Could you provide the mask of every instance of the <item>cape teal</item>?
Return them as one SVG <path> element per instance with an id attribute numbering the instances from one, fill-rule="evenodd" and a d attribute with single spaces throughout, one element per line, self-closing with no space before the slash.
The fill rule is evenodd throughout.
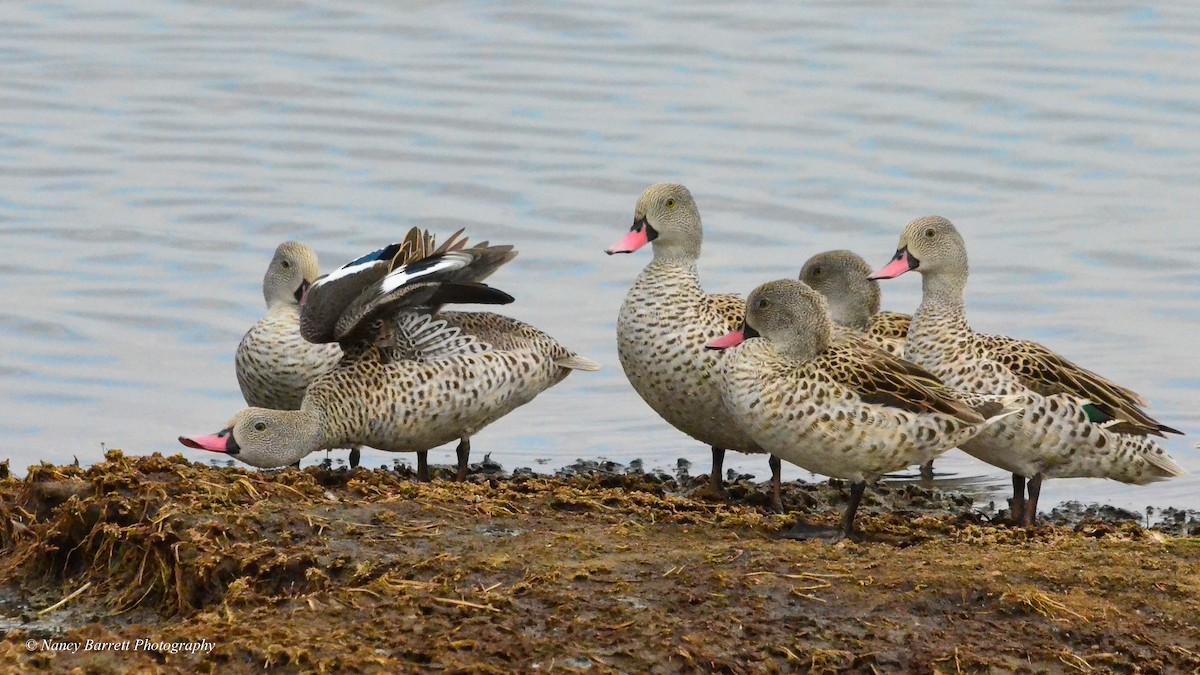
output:
<path id="1" fill-rule="evenodd" d="M 596 370 L 598 365 L 565 349 L 545 333 L 516 320 L 490 313 L 438 312 L 442 304 L 464 302 L 506 305 L 512 297 L 479 281 L 516 255 L 509 246 L 457 246 L 453 237 L 443 248 L 401 265 L 403 244 L 395 244 L 356 260 L 312 285 L 303 302 L 301 324 L 307 334 L 340 343 L 345 355 L 338 367 L 320 376 L 309 387 L 298 411 L 282 411 L 253 407 L 239 412 L 218 434 L 179 438 L 188 447 L 226 453 L 256 467 L 284 467 L 317 450 L 363 444 L 385 451 L 418 453 L 420 478 L 429 479 L 423 453 L 442 444 L 458 440 L 458 476 L 463 477 L 468 466 L 471 436 L 565 378 L 573 370 Z"/>
<path id="2" fill-rule="evenodd" d="M 881 294 L 878 281 L 869 278 L 873 270 L 863 258 L 848 250 L 833 250 L 814 255 L 802 266 L 799 279 L 825 296 L 832 319 L 838 326 L 864 335 L 893 356 L 902 357 L 907 333 L 911 319 L 910 315 L 894 312 L 880 312 Z M 921 476 L 928 479 L 933 478 L 932 460 L 921 465 L 920 470 Z"/>
<path id="3" fill-rule="evenodd" d="M 965 243 L 954 225 L 943 217 L 931 216 L 911 221 L 903 231 L 894 258 L 874 276 L 886 280 L 914 270 L 922 275 L 923 297 L 909 330 L 904 357 L 940 376 L 947 385 L 960 391 L 1020 397 L 1023 411 L 987 429 L 961 449 L 980 459 L 1014 474 L 1012 511 L 1015 520 L 1028 526 L 1034 521 L 1042 482 L 1045 478 L 1088 477 L 1107 478 L 1131 484 L 1144 484 L 1179 476 L 1186 473 L 1152 437 L 1179 432 L 1154 420 L 1142 409 L 1147 403 L 1135 393 L 1073 363 L 1037 343 L 1004 336 L 981 335 L 972 330 L 967 321 L 964 296 L 969 270 Z"/>
<path id="4" fill-rule="evenodd" d="M 823 296 L 798 280 L 785 279 L 758 286 L 747 299 L 744 326 L 709 343 L 711 349 L 729 350 L 720 367 L 718 382 L 724 399 L 745 433 L 768 452 L 811 472 L 851 481 L 851 497 L 837 535 L 850 536 L 854 533 L 854 518 L 866 485 L 891 471 L 929 460 L 971 438 L 982 428 L 1013 412 L 998 402 L 966 401 L 920 367 L 892 356 L 864 338 L 852 335 L 837 336 Z M 828 530 L 800 524 L 786 536 L 805 538 L 829 536 Z"/>
<path id="5" fill-rule="evenodd" d="M 637 202 L 632 229 L 619 243 L 606 250 L 607 254 L 631 253 L 651 243 L 654 256 L 630 288 L 618 315 L 617 336 L 619 360 L 632 387 L 656 413 L 675 428 L 712 448 L 713 463 L 710 478 L 710 492 L 723 498 L 722 468 L 725 449 L 754 454 L 764 452 L 740 427 L 725 406 L 716 379 L 723 354 L 703 349 L 707 342 L 742 325 L 744 304 L 740 296 L 707 294 L 701 287 L 697 266 L 703 239 L 700 213 L 691 194 L 683 185 L 659 184 L 646 189 Z M 771 501 L 776 511 L 781 509 L 780 464 L 772 457 Z"/>
<path id="6" fill-rule="evenodd" d="M 310 248 L 299 242 L 287 241 L 278 246 L 263 278 L 263 291 L 268 311 L 241 339 L 235 354 L 235 369 L 239 385 L 248 406 L 284 410 L 299 409 L 305 390 L 314 379 L 336 366 L 342 353 L 336 344 L 316 344 L 303 339 L 299 329 L 300 315 L 299 302 L 305 291 L 318 277 L 317 256 Z"/>

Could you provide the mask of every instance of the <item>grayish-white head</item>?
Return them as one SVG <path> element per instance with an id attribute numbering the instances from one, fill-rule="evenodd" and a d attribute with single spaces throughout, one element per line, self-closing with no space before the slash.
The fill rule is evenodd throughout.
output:
<path id="1" fill-rule="evenodd" d="M 279 468 L 293 464 L 308 454 L 320 448 L 322 438 L 318 419 L 314 414 L 304 411 L 281 411 L 254 407 L 243 409 L 232 418 L 224 429 L 212 435 L 180 436 L 179 441 L 187 447 L 226 454 L 250 465 L 260 468 Z"/>
<path id="2" fill-rule="evenodd" d="M 878 282 L 870 278 L 872 270 L 863 258 L 848 250 L 833 250 L 814 255 L 803 265 L 798 279 L 825 296 L 833 320 L 841 325 L 864 331 L 870 326 L 871 318 L 880 311 L 881 295 Z"/>
<path id="3" fill-rule="evenodd" d="M 926 299 L 933 295 L 941 297 L 961 297 L 968 276 L 969 268 L 965 243 L 954 225 L 948 220 L 939 216 L 927 216 L 911 221 L 904 229 L 891 262 L 871 277 L 877 279 L 891 279 L 910 271 L 915 271 L 922 275 Z"/>
<path id="4" fill-rule="evenodd" d="M 317 257 L 314 251 L 304 244 L 294 241 L 287 241 L 278 246 L 264 276 L 263 285 L 263 292 L 268 308 L 284 304 L 297 305 L 306 290 L 319 276 L 319 269 Z"/>
<path id="5" fill-rule="evenodd" d="M 800 281 L 791 279 L 782 279 L 760 285 L 748 296 L 744 332 L 746 338 L 762 337 L 772 342 L 780 352 L 796 360 L 804 361 L 812 358 L 827 348 L 832 336 L 833 326 L 825 299 L 822 295 Z"/>
<path id="6" fill-rule="evenodd" d="M 634 223 L 629 233 L 617 244 L 607 250 L 608 254 L 633 252 L 648 243 L 652 244 L 656 259 L 694 260 L 699 257 L 703 238 L 701 219 L 695 201 L 687 188 L 677 184 L 657 184 L 647 188 L 640 197 L 635 208 Z"/>

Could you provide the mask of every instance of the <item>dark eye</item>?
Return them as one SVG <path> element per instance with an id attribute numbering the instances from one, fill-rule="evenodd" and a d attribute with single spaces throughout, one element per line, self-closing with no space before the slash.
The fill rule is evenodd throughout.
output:
<path id="1" fill-rule="evenodd" d="M 814 276 L 820 276 L 822 272 L 822 271 L 821 267 L 817 266 L 812 268 L 811 273 Z"/>
<path id="2" fill-rule="evenodd" d="M 927 238 L 931 238 L 935 236 L 935 231 L 933 228 L 929 228 L 925 230 L 925 235 Z"/>
<path id="3" fill-rule="evenodd" d="M 760 309 L 766 309 L 771 305 L 767 299 L 763 298 L 758 301 L 757 306 Z"/>
<path id="4" fill-rule="evenodd" d="M 254 429 L 259 432 L 265 431 L 267 425 L 263 422 L 258 422 L 254 424 Z"/>
<path id="5" fill-rule="evenodd" d="M 287 260 L 283 260 L 281 263 L 281 267 L 284 269 L 288 269 L 291 267 L 291 263 Z"/>
<path id="6" fill-rule="evenodd" d="M 673 198 L 668 198 L 665 203 L 666 207 L 669 208 L 674 208 L 676 205 L 676 200 Z"/>

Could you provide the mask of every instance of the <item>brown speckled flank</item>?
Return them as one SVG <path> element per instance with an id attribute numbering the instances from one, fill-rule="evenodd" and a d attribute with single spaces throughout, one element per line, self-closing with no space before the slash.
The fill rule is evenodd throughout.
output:
<path id="1" fill-rule="evenodd" d="M 746 328 L 736 339 L 745 341 L 731 349 L 720 367 L 720 384 L 724 399 L 743 430 L 770 453 L 810 471 L 853 482 L 852 500 L 843 521 L 843 534 L 852 534 L 855 511 L 865 485 L 896 469 L 927 461 L 971 438 L 989 421 L 926 371 L 891 356 L 867 340 L 847 333 L 837 336 L 822 295 L 797 280 L 782 280 L 762 285 L 748 297 Z M 805 527 L 796 534 L 812 534 Z"/>
<path id="2" fill-rule="evenodd" d="M 447 312 L 439 315 L 448 325 L 495 336 L 503 346 L 490 345 L 480 352 L 449 355 L 426 361 L 401 360 L 385 363 L 371 359 L 360 359 L 335 370 L 312 385 L 302 410 L 315 412 L 320 421 L 320 447 L 333 447 L 347 443 L 361 443 L 384 451 L 407 452 L 425 450 L 468 437 L 532 399 L 567 376 L 573 367 L 584 367 L 588 364 L 544 333 L 514 319 L 491 313 Z"/>
<path id="3" fill-rule="evenodd" d="M 714 449 L 711 489 L 722 494 L 721 462 L 725 448 L 746 453 L 764 452 L 740 427 L 727 409 L 717 385 L 718 367 L 724 355 L 703 349 L 707 342 L 741 326 L 745 304 L 738 295 L 709 295 L 701 288 L 697 267 L 702 238 L 700 214 L 690 193 L 681 185 L 660 184 L 646 188 L 635 208 L 634 236 L 640 231 L 653 247 L 654 258 L 638 276 L 627 295 L 618 315 L 617 338 L 618 357 L 629 382 L 642 399 L 670 425 Z M 773 461 L 773 500 L 778 504 L 778 466 Z"/>
<path id="4" fill-rule="evenodd" d="M 244 398 L 248 406 L 285 410 L 298 410 L 309 383 L 320 375 L 336 366 L 341 357 L 341 351 L 336 344 L 315 344 L 302 339 L 299 330 L 299 299 L 303 292 L 318 276 L 317 257 L 313 251 L 300 242 L 288 241 L 278 246 L 264 276 L 263 291 L 268 311 L 242 338 L 235 353 L 235 372 Z"/>
<path id="5" fill-rule="evenodd" d="M 975 457 L 1014 473 L 1014 511 L 1026 525 L 1034 520 L 1041 481 L 1047 477 L 1100 477 L 1138 485 L 1183 475 L 1184 471 L 1151 436 L 1176 431 L 1159 423 L 1141 410 L 1144 402 L 1137 394 L 1076 365 L 1036 343 L 1000 336 L 976 334 L 967 323 L 964 298 L 968 267 L 965 245 L 956 228 L 945 218 L 933 216 L 911 221 L 902 234 L 894 260 L 878 274 L 887 279 L 913 269 L 922 275 L 923 297 L 909 330 L 905 358 L 934 372 L 950 387 L 967 392 L 1020 396 L 1023 411 L 992 426 L 962 448 Z M 1026 501 L 1024 480 L 1029 478 L 1029 496 Z"/>

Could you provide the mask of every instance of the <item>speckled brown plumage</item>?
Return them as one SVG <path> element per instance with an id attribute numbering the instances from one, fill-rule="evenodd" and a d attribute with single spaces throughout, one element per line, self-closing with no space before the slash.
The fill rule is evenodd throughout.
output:
<path id="1" fill-rule="evenodd" d="M 720 368 L 720 384 L 726 403 L 745 432 L 770 453 L 812 472 L 861 483 L 874 481 L 889 471 L 926 461 L 973 437 L 988 421 L 929 372 L 886 353 L 867 340 L 853 335 L 837 337 L 822 296 L 798 280 L 782 280 L 757 287 L 748 300 L 748 315 L 741 345 L 732 348 Z M 852 531 L 853 507 L 844 524 L 847 533 Z"/>
<path id="2" fill-rule="evenodd" d="M 303 409 L 319 413 L 324 448 L 354 441 L 387 451 L 422 451 L 472 435 L 564 379 L 572 369 L 558 364 L 575 356 L 543 332 L 513 319 L 490 313 L 443 312 L 440 316 L 452 325 L 489 332 L 504 345 L 476 353 L 453 355 L 425 362 L 411 361 L 388 362 L 358 360 L 335 370 L 312 385 Z"/>
<path id="3" fill-rule="evenodd" d="M 711 478 L 713 492 L 721 492 L 720 462 L 725 449 L 757 454 L 764 451 L 744 433 L 724 403 L 716 381 L 722 354 L 703 349 L 707 342 L 742 325 L 744 302 L 737 294 L 707 295 L 701 287 L 697 267 L 702 237 L 700 214 L 690 193 L 681 185 L 654 185 L 643 193 L 635 210 L 635 231 L 640 225 L 653 247 L 654 257 L 633 283 L 619 312 L 617 324 L 618 356 L 627 378 L 640 397 L 670 425 L 714 449 L 714 468 Z M 778 477 L 777 465 L 773 463 L 773 499 L 777 502 Z"/>
<path id="4" fill-rule="evenodd" d="M 981 335 L 969 328 L 963 295 L 968 276 L 967 250 L 959 232 L 947 219 L 933 216 L 915 220 L 906 227 L 892 263 L 878 273 L 886 279 L 913 269 L 923 275 L 923 297 L 909 330 L 905 358 L 936 373 L 947 385 L 962 391 L 1020 397 L 1024 411 L 991 427 L 961 448 L 982 460 L 1014 473 L 1013 511 L 1024 524 L 1032 522 L 1042 479 L 1060 477 L 1102 477 L 1139 485 L 1186 473 L 1149 435 L 1175 431 L 1153 420 L 1140 407 L 1144 402 L 1136 394 L 1074 364 L 1036 343 L 1000 336 Z M 1028 501 L 1024 496 L 1024 479 L 1030 479 Z"/>
<path id="5" fill-rule="evenodd" d="M 320 375 L 336 366 L 341 357 L 341 351 L 336 345 L 311 343 L 302 338 L 299 331 L 299 295 L 318 275 L 317 257 L 310 248 L 298 242 L 288 241 L 278 247 L 264 277 L 263 290 L 268 312 L 242 337 L 235 354 L 235 370 L 239 385 L 247 404 L 251 406 L 284 410 L 298 409 L 309 384 Z"/>
<path id="6" fill-rule="evenodd" d="M 363 292 L 382 299 L 390 312 L 375 316 L 377 339 L 364 345 L 357 338 L 338 366 L 311 383 L 298 412 L 249 408 L 238 413 L 220 434 L 180 438 L 185 445 L 228 453 L 252 465 L 267 468 L 285 466 L 314 451 L 354 444 L 368 445 L 386 451 L 418 451 L 420 474 L 427 478 L 423 458 L 426 450 L 458 439 L 459 475 L 465 474 L 472 435 L 565 378 L 571 370 L 597 370 L 596 363 L 568 351 L 545 333 L 514 319 L 488 313 L 434 312 L 443 295 L 437 286 L 460 287 L 466 282 L 471 293 L 486 292 L 491 288 L 464 279 L 464 265 L 492 259 L 485 255 L 462 258 L 457 265 L 430 267 L 425 260 L 414 261 L 421 273 L 412 273 L 399 266 L 391 270 L 401 282 L 391 285 L 365 284 Z M 328 305 L 318 329 L 339 320 L 342 313 Z M 413 294 L 403 283 L 420 284 L 429 293 Z M 332 286 L 324 299 L 348 295 Z M 350 285 L 362 281 L 344 274 Z"/>

